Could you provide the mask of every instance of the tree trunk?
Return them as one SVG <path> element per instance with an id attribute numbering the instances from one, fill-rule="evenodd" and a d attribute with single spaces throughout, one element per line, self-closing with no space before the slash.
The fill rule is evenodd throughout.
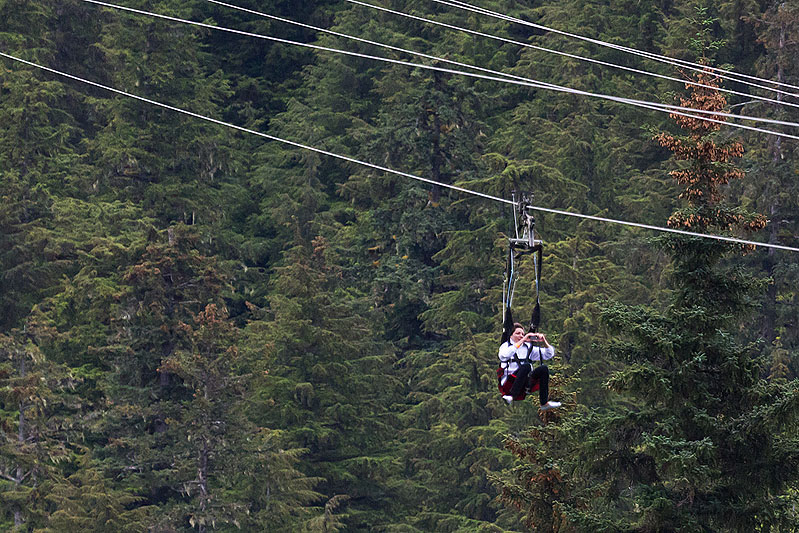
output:
<path id="1" fill-rule="evenodd" d="M 203 440 L 202 448 L 201 448 L 199 457 L 198 474 L 198 483 L 200 494 L 200 510 L 204 516 L 207 509 L 208 495 L 208 484 L 207 480 L 208 464 L 208 457 L 209 453 L 207 440 Z M 206 533 L 207 528 L 205 523 L 201 523 L 198 529 L 200 533 Z"/>
<path id="2" fill-rule="evenodd" d="M 24 444 L 25 440 L 26 423 L 25 414 L 27 407 L 24 401 L 20 401 L 19 409 L 18 442 L 21 449 Z M 14 511 L 14 522 L 15 530 L 20 529 L 24 523 L 21 509 L 17 507 Z M 16 467 L 15 480 L 15 487 L 18 491 L 24 478 L 24 475 L 21 464 Z M 26 373 L 26 367 L 24 355 L 22 353 L 19 370 L 21 378 L 24 380 Z"/>
<path id="3" fill-rule="evenodd" d="M 767 288 L 766 297 L 763 308 L 763 315 L 761 333 L 765 340 L 771 345 L 776 339 L 776 311 L 777 289 L 776 283 L 772 282 Z M 777 195 L 772 192 L 769 196 L 768 216 L 770 220 L 769 243 L 776 244 L 779 226 L 778 218 L 779 208 Z M 777 82 L 783 82 L 784 74 L 783 66 L 779 58 L 785 45 L 785 23 L 781 23 L 778 45 L 777 62 Z M 776 171 L 783 158 L 781 137 L 774 137 L 772 144 L 772 161 Z M 769 247 L 766 257 L 763 262 L 764 269 L 769 277 L 774 278 L 774 270 L 777 263 L 775 250 Z M 782 101 L 782 93 L 777 93 L 776 100 Z M 781 105 L 776 109 L 781 112 Z"/>

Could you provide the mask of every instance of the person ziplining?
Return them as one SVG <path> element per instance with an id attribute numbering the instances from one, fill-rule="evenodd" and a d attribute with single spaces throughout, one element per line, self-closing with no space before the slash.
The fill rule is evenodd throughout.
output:
<path id="1" fill-rule="evenodd" d="M 501 345 L 499 351 L 502 373 L 499 386 L 500 390 L 503 394 L 502 399 L 509 405 L 515 400 L 523 400 L 528 392 L 539 391 L 539 401 L 541 410 L 547 410 L 560 407 L 562 403 L 549 400 L 549 369 L 542 361 L 554 358 L 555 349 L 548 342 L 544 334 L 530 332 L 525 335 L 523 326 L 518 323 L 514 323 L 514 330 L 508 341 Z M 531 365 L 536 361 L 540 363 L 534 370 Z"/>
<path id="2" fill-rule="evenodd" d="M 537 332 L 541 317 L 540 309 L 539 286 L 542 263 L 542 242 L 535 239 L 531 199 L 529 195 L 521 194 L 518 202 L 514 192 L 514 203 L 517 209 L 514 213 L 516 238 L 509 238 L 509 250 L 503 289 L 503 331 L 498 355 L 501 366 L 497 369 L 498 387 L 504 401 L 509 405 L 514 401 L 521 401 L 530 393 L 538 390 L 540 407 L 544 411 L 562 406 L 560 402 L 549 400 L 549 369 L 542 361 L 554 358 L 555 351 L 543 334 Z M 533 310 L 528 334 L 522 324 L 514 322 L 512 314 L 512 303 L 516 279 L 516 259 L 529 254 L 533 255 L 535 270 L 536 304 Z M 538 360 L 538 365 L 534 370 L 532 364 Z"/>

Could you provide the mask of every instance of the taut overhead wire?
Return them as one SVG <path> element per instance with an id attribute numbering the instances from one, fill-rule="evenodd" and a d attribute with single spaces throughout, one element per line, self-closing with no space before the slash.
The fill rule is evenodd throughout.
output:
<path id="1" fill-rule="evenodd" d="M 82 0 L 84 2 L 133 13 L 225 32 L 318 50 L 416 68 L 536 88 L 597 98 L 687 117 L 737 128 L 798 140 L 799 136 L 725 121 L 703 116 L 701 114 L 780 124 L 797 127 L 796 123 L 704 110 L 637 100 L 583 91 L 530 79 L 526 81 L 514 79 L 505 74 L 499 76 L 491 76 L 381 57 L 295 41 L 192 21 L 104 2 L 97 0 Z"/>
<path id="2" fill-rule="evenodd" d="M 745 97 L 760 101 L 792 107 L 799 108 L 799 104 L 787 102 L 766 97 L 738 91 L 721 87 L 714 87 L 694 81 L 688 80 L 604 61 L 552 49 L 481 32 L 390 9 L 357 0 L 346 0 L 347 2 L 403 17 L 482 37 L 562 56 L 591 63 L 667 80 L 711 89 L 726 93 Z M 765 87 L 764 88 L 799 98 L 799 95 Z"/>
<path id="3" fill-rule="evenodd" d="M 339 159 L 384 172 L 447 188 L 471 195 L 511 205 L 518 205 L 513 201 L 450 184 L 441 182 L 374 164 L 274 136 L 236 125 L 126 92 L 61 71 L 0 52 L 0 56 L 32 67 L 76 81 L 182 114 L 282 143 Z M 789 251 L 799 252 L 799 248 L 717 235 L 697 233 L 665 227 L 636 223 L 542 207 L 532 206 L 531 208 L 538 211 L 620 225 L 714 240 Z"/>
<path id="4" fill-rule="evenodd" d="M 355 0 L 346 0 L 356 5 L 367 6 L 383 11 L 436 25 L 519 46 L 538 50 L 578 60 L 649 76 L 745 97 L 765 102 L 799 108 L 799 104 L 774 99 L 733 90 L 722 87 L 716 87 L 693 81 L 647 71 L 546 48 L 531 44 L 495 36 L 396 11 Z M 289 24 L 384 48 L 477 70 L 516 79 L 535 81 L 529 78 L 510 74 L 409 50 L 386 44 L 303 23 L 238 6 L 217 0 L 206 0 L 207 2 Z M 758 121 L 768 122 L 767 118 Z"/>
<path id="5" fill-rule="evenodd" d="M 589 42 L 597 45 L 614 49 L 660 62 L 678 66 L 691 70 L 700 71 L 707 69 L 712 70 L 718 76 L 732 81 L 799 98 L 799 94 L 787 92 L 770 87 L 752 83 L 744 80 L 749 79 L 784 87 L 799 89 L 798 86 L 740 73 L 734 72 L 716 67 L 706 66 L 701 64 L 669 57 L 595 39 L 534 23 L 506 15 L 457 0 L 432 0 L 437 3 L 485 15 L 515 23 Z"/>

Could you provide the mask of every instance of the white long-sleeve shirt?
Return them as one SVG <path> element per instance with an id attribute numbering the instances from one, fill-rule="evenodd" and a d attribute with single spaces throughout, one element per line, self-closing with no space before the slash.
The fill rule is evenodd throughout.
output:
<path id="1" fill-rule="evenodd" d="M 534 346 L 530 343 L 526 343 L 520 342 L 515 344 L 510 340 L 500 346 L 498 355 L 506 375 L 510 374 L 516 371 L 519 365 L 514 359 L 514 353 L 520 361 L 528 360 L 531 361 L 548 360 L 554 357 L 555 352 L 554 347 L 550 346 L 546 347 Z"/>

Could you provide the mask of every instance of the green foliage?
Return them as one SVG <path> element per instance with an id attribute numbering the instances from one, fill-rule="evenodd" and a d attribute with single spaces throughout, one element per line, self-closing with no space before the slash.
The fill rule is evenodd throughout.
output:
<path id="1" fill-rule="evenodd" d="M 48 484 L 59 479 L 59 464 L 68 458 L 70 445 L 68 441 L 63 412 L 68 401 L 66 392 L 71 384 L 71 376 L 61 367 L 46 360 L 38 346 L 48 331 L 31 320 L 23 331 L 13 330 L 10 335 L 0 335 L 0 512 L 18 528 L 39 524 L 46 515 L 46 500 Z"/>
<path id="2" fill-rule="evenodd" d="M 736 338 L 735 332 L 755 307 L 755 294 L 763 290 L 763 280 L 725 259 L 732 255 L 732 246 L 680 236 L 662 239 L 673 260 L 671 304 L 663 312 L 649 307 L 611 303 L 603 306 L 602 317 L 612 337 L 600 348 L 607 360 L 620 362 L 605 384 L 617 397 L 601 408 L 579 409 L 558 424 L 509 441 L 508 446 L 521 460 L 513 481 L 504 481 L 503 497 L 526 510 L 528 525 L 540 531 L 707 531 L 770 531 L 796 528 L 796 518 L 788 510 L 794 503 L 793 481 L 799 472 L 799 456 L 792 436 L 796 430 L 796 382 L 762 381 L 765 359 L 758 357 L 754 346 Z M 716 230 L 763 228 L 762 220 L 745 210 L 729 208 L 723 201 L 718 186 L 742 174 L 729 162 L 730 154 L 740 154 L 740 144 L 728 141 L 716 144 L 715 127 L 679 118 L 675 120 L 692 135 L 661 135 L 657 139 L 690 165 L 670 174 L 686 187 L 682 195 L 688 205 L 671 215 L 670 225 Z M 693 88 L 692 102 L 720 107 L 726 102 L 717 94 L 701 94 Z M 686 146 L 701 141 L 713 149 L 686 150 Z"/>
<path id="3" fill-rule="evenodd" d="M 130 507 L 141 499 L 127 492 L 113 489 L 109 481 L 104 478 L 102 470 L 84 455 L 75 464 L 76 469 L 73 474 L 57 483 L 50 482 L 46 486 L 46 500 L 53 511 L 48 515 L 45 527 L 34 529 L 35 533 L 54 533 L 62 531 L 95 531 L 99 533 L 110 533 L 119 531 L 146 532 L 148 527 L 148 514 L 156 510 L 151 507 Z"/>
<path id="4" fill-rule="evenodd" d="M 535 229 L 544 242 L 543 329 L 557 348 L 551 394 L 569 407 L 540 417 L 533 402 L 507 408 L 498 400 L 494 373 L 508 213 L 487 202 L 229 130 L 3 60 L 0 70 L 0 333 L 5 361 L 1 366 L 1 528 L 26 531 L 452 531 L 523 531 L 522 516 L 544 531 L 688 530 L 698 523 L 717 530 L 764 530 L 796 522 L 792 418 L 799 361 L 797 266 L 791 253 L 729 255 L 727 248 L 690 240 L 651 241 L 640 232 L 538 212 Z M 0 1 L 0 46 L 4 51 L 148 98 L 313 146 L 505 198 L 518 189 L 534 192 L 536 205 L 661 225 L 677 207 L 679 188 L 667 175 L 669 150 L 651 142 L 652 132 L 669 131 L 668 119 L 615 103 L 386 64 L 192 27 L 79 2 Z M 796 85 L 797 11 L 791 2 L 620 0 L 612 3 L 482 1 L 482 7 L 592 37 L 685 59 L 700 45 L 706 60 Z M 346 2 L 242 1 L 241 6 L 393 45 L 581 89 L 671 103 L 674 84 L 422 23 Z M 750 178 L 719 187 L 731 200 L 722 212 L 683 206 L 681 219 L 762 211 L 770 220 L 757 237 L 791 245 L 797 242 L 796 144 L 746 134 L 742 165 Z M 126 5 L 253 32 L 405 60 L 405 55 L 206 2 L 158 1 Z M 387 7 L 492 34 L 638 68 L 642 65 L 621 52 L 431 2 L 380 2 Z M 534 298 L 531 263 L 522 262 L 514 312 L 525 319 Z M 790 120 L 788 106 L 766 105 L 742 96 L 729 101 L 753 115 Z M 497 486 L 511 502 L 535 501 L 520 512 L 497 499 Z M 512 482 L 513 451 L 533 461 L 518 465 Z M 20 420 L 29 440 L 19 443 Z"/>
<path id="5" fill-rule="evenodd" d="M 390 513 L 392 492 L 385 480 L 397 470 L 392 448 L 388 444 L 394 431 L 392 418 L 386 410 L 397 385 L 390 373 L 390 353 L 387 346 L 377 344 L 374 322 L 378 315 L 368 310 L 362 297 L 342 280 L 334 253 L 323 238 L 315 238 L 311 246 L 303 243 L 287 251 L 286 265 L 279 268 L 269 309 L 269 319 L 258 325 L 252 325 L 258 343 L 266 347 L 271 369 L 262 394 L 266 404 L 258 410 L 255 420 L 260 425 L 285 428 L 285 436 L 291 442 L 308 450 L 308 461 L 303 463 L 305 474 L 322 479 L 317 490 L 337 504 L 326 504 L 323 522 L 313 521 L 309 527 L 319 527 L 329 519 L 328 528 L 343 518 L 350 528 L 369 528 L 380 517 L 369 515 L 368 510 L 380 509 Z M 344 496 L 351 502 L 347 511 L 333 520 L 333 509 L 344 502 L 338 496 Z"/>

